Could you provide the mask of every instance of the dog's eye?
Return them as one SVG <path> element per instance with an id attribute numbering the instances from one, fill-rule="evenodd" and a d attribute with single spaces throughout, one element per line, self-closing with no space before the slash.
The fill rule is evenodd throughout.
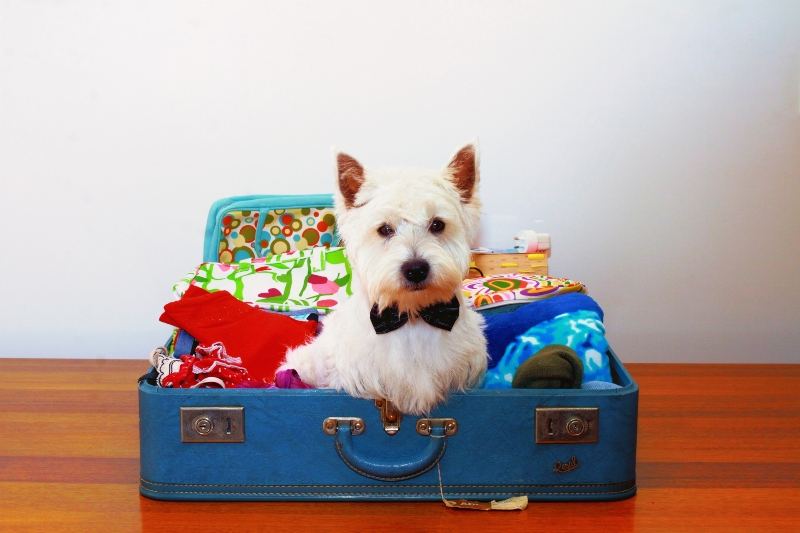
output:
<path id="1" fill-rule="evenodd" d="M 391 237 L 395 232 L 394 228 L 388 224 L 382 224 L 377 230 L 378 234 L 384 237 Z"/>
<path id="2" fill-rule="evenodd" d="M 438 234 L 444 231 L 445 227 L 445 222 L 440 219 L 436 218 L 430 222 L 429 230 L 431 233 Z"/>

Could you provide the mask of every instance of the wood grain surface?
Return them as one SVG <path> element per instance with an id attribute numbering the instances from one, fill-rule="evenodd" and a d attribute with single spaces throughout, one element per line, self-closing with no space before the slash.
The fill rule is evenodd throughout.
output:
<path id="1" fill-rule="evenodd" d="M 0 359 L 0 527 L 0 531 L 284 531 L 514 531 L 586 531 L 592 529 L 603 531 L 800 531 L 800 365 L 704 365 L 628 364 L 640 387 L 638 474 L 639 493 L 633 499 L 604 503 L 533 503 L 523 512 L 487 512 L 447 510 L 439 503 L 181 503 L 153 501 L 138 495 L 138 427 L 136 378 L 145 371 L 145 361 Z"/>

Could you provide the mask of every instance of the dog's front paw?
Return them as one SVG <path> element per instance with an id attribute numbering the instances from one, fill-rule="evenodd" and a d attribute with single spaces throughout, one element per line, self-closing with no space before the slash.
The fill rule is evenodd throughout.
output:
<path id="1" fill-rule="evenodd" d="M 287 369 L 294 369 L 298 374 L 303 382 L 315 388 L 325 388 L 329 386 L 329 378 L 331 374 L 327 359 L 324 354 L 313 342 L 309 344 L 303 345 L 288 351 L 285 357 L 285 361 L 280 365 L 280 370 Z"/>
<path id="2" fill-rule="evenodd" d="M 416 416 L 425 415 L 429 414 L 441 403 L 446 399 L 447 392 L 438 388 L 431 383 L 416 383 L 410 388 L 393 394 L 389 394 L 389 399 L 401 412 Z"/>

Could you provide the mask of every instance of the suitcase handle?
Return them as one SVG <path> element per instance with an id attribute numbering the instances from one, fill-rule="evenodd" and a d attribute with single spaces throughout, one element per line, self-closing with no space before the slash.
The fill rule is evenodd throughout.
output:
<path id="1" fill-rule="evenodd" d="M 356 450 L 353 441 L 353 435 L 359 435 L 363 430 L 363 422 L 358 419 L 338 419 L 335 428 L 327 433 L 334 435 L 335 448 L 341 460 L 353 471 L 368 478 L 384 481 L 401 481 L 413 478 L 423 474 L 433 468 L 440 461 L 446 450 L 446 443 L 447 431 L 445 427 L 435 425 L 429 428 L 429 441 L 427 445 L 417 456 L 391 463 L 387 463 L 375 458 L 365 457 Z M 356 420 L 355 424 L 351 426 L 351 420 Z"/>

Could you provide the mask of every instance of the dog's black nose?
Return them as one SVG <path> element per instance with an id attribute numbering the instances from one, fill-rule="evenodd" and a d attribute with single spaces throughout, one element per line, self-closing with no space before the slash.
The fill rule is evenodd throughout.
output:
<path id="1" fill-rule="evenodd" d="M 409 260 L 402 264 L 401 269 L 404 276 L 409 282 L 416 283 L 421 283 L 427 278 L 431 267 L 427 261 L 419 259 L 415 259 L 413 260 Z"/>

